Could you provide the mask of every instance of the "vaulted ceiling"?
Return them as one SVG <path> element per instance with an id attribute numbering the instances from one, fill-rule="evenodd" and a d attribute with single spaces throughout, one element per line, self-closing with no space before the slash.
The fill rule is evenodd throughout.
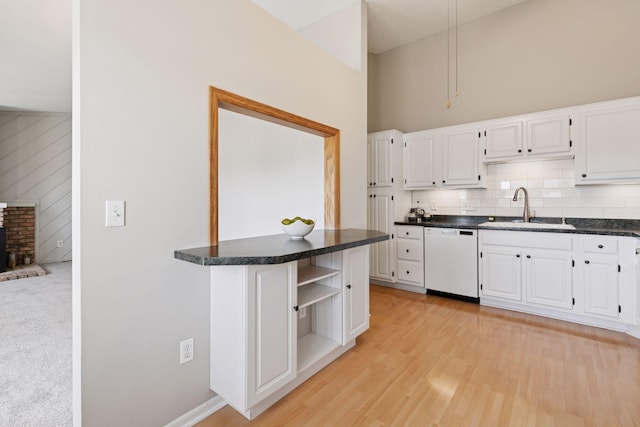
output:
<path id="1" fill-rule="evenodd" d="M 23 110 L 57 112 L 71 111 L 71 0 L 0 0 L 0 110 Z M 368 37 L 369 53 L 379 53 L 441 31 L 447 27 L 448 4 L 452 11 L 458 10 L 458 22 L 462 23 L 473 20 L 526 0 L 366 0 L 368 7 Z M 350 4 L 356 0 L 252 0 L 292 28 L 299 29 Z"/>

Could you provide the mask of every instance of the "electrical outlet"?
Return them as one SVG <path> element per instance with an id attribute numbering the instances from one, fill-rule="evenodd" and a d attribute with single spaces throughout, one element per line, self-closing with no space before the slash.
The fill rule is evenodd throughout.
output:
<path id="1" fill-rule="evenodd" d="M 299 318 L 301 319 L 305 318 L 307 314 L 306 311 L 306 307 L 301 307 L 299 311 Z"/>
<path id="2" fill-rule="evenodd" d="M 58 240 L 56 244 L 56 247 L 61 248 L 64 246 L 64 241 L 62 240 Z"/>
<path id="3" fill-rule="evenodd" d="M 190 361 L 194 358 L 194 342 L 193 338 L 190 338 L 181 342 L 180 343 L 180 365 Z"/>

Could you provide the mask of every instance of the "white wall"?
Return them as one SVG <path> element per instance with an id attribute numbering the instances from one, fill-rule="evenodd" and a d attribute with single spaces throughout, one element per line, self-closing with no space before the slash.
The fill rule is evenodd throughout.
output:
<path id="1" fill-rule="evenodd" d="M 35 203 L 37 227 L 36 234 L 36 262 L 43 263 L 71 260 L 72 251 L 71 238 L 71 150 L 72 146 L 71 123 L 71 113 L 58 113 L 0 112 L 0 202 Z M 57 241 L 63 241 L 63 247 L 57 247 Z"/>
<path id="2" fill-rule="evenodd" d="M 280 220 L 297 216 L 314 219 L 317 229 L 324 229 L 324 138 L 304 132 L 221 109 L 219 113 L 218 173 L 219 241 L 226 240 L 283 233 Z"/>
<path id="3" fill-rule="evenodd" d="M 640 219 L 640 185 L 613 185 L 575 186 L 575 173 L 572 159 L 492 164 L 488 165 L 486 180 L 488 189 L 412 191 L 413 206 L 419 205 L 434 214 L 457 215 L 506 216 L 523 216 L 523 200 L 513 201 L 514 190 L 520 186 L 527 188 L 530 199 L 530 208 L 539 217 L 594 218 L 611 218 Z"/>
<path id="4" fill-rule="evenodd" d="M 341 218 L 343 227 L 366 227 L 366 65 L 360 73 L 348 68 L 248 0 L 196 0 L 188 2 L 75 0 L 77 52 L 74 79 L 78 125 L 73 145 L 79 159 L 73 185 L 80 190 L 73 215 L 80 215 L 78 243 L 81 264 L 74 267 L 74 295 L 81 295 L 73 311 L 81 316 L 81 362 L 82 420 L 84 425 L 153 426 L 165 424 L 214 396 L 209 389 L 208 269 L 173 259 L 173 249 L 208 245 L 208 85 L 212 85 L 331 126 L 341 130 Z M 127 227 L 104 228 L 104 200 L 119 199 L 127 201 Z M 178 342 L 191 336 L 195 341 L 195 360 L 183 365 L 178 364 Z M 362 41 L 364 63 L 367 42 Z"/>
<path id="5" fill-rule="evenodd" d="M 640 2 L 636 0 L 529 0 L 459 27 L 458 65 L 459 98 L 451 97 L 452 107 L 447 110 L 447 38 L 444 32 L 377 55 L 371 65 L 370 113 L 368 127 L 370 132 L 395 128 L 405 132 L 409 132 L 494 118 L 640 95 L 640 50 L 637 45 L 640 38 Z M 450 73 L 452 86 L 455 76 L 452 67 Z"/>

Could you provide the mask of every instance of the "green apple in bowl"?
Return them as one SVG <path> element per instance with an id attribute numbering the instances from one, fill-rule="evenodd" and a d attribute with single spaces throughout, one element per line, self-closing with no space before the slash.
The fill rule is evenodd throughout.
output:
<path id="1" fill-rule="evenodd" d="M 299 216 L 297 216 L 292 219 L 285 218 L 281 221 L 282 229 L 293 239 L 301 239 L 312 231 L 315 225 L 314 221 L 310 219 L 305 219 Z"/>

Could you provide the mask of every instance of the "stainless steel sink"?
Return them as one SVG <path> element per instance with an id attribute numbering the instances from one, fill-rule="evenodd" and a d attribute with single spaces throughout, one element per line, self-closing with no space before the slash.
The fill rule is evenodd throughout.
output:
<path id="1" fill-rule="evenodd" d="M 488 222 L 480 223 L 479 226 L 483 226 L 497 228 L 506 228 L 529 229 L 560 229 L 571 230 L 575 229 L 575 226 L 571 224 L 557 224 L 545 223 L 523 222 L 498 221 L 496 222 Z"/>

